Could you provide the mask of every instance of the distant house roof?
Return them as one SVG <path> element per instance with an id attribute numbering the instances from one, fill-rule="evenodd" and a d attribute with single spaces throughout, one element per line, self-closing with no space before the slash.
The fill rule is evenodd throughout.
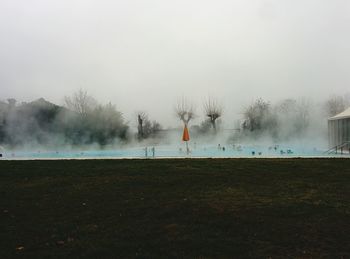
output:
<path id="1" fill-rule="evenodd" d="M 56 106 L 56 105 L 52 103 L 47 101 L 43 98 L 40 98 L 31 102 L 23 104 L 26 105 L 34 106 L 49 107 Z"/>
<path id="2" fill-rule="evenodd" d="M 344 111 L 328 119 L 331 120 L 336 120 L 341 119 L 350 118 L 350 107 L 348 108 Z"/>

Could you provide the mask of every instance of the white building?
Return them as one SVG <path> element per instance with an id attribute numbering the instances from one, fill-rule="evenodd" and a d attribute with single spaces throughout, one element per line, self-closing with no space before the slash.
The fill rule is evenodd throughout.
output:
<path id="1" fill-rule="evenodd" d="M 328 119 L 328 129 L 329 147 L 332 148 L 340 148 L 338 149 L 344 148 L 348 150 L 349 150 L 350 140 L 350 106 L 349 108 L 342 112 Z"/>

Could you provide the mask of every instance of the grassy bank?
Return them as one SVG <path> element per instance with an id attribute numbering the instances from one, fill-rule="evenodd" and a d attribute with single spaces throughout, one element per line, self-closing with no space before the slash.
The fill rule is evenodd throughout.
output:
<path id="1" fill-rule="evenodd" d="M 325 257 L 332 258 L 350 258 L 350 159 L 221 159 L 165 160 L 126 160 L 0 161 L 0 258 L 23 257 L 41 258 L 46 257 L 80 257 L 85 256 L 102 258 L 107 257 L 178 258 L 182 257 L 197 258 L 269 258 L 292 257 L 311 258 Z"/>

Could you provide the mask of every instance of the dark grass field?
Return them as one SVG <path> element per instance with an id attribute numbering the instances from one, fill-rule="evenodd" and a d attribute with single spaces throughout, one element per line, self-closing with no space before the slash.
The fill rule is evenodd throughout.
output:
<path id="1" fill-rule="evenodd" d="M 181 159 L 165 160 L 126 160 L 0 161 L 0 258 L 79 258 L 83 257 L 104 258 L 333 258 L 350 258 L 350 159 Z"/>

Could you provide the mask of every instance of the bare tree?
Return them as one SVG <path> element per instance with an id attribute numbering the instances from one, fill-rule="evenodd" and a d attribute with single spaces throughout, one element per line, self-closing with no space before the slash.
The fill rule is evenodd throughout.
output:
<path id="1" fill-rule="evenodd" d="M 88 94 L 86 90 L 79 89 L 78 91 L 74 93 L 71 97 L 69 96 L 65 96 L 64 100 L 67 108 L 78 113 L 81 117 L 86 117 L 88 113 L 92 111 L 93 109 L 97 107 L 97 102 L 93 97 Z"/>
<path id="2" fill-rule="evenodd" d="M 281 139 L 287 139 L 304 136 L 306 131 L 310 125 L 312 119 L 311 114 L 311 104 L 309 99 L 302 98 L 298 100 L 292 99 L 287 99 L 283 100 L 277 104 L 274 108 L 274 112 L 277 117 L 277 121 L 278 137 Z"/>
<path id="3" fill-rule="evenodd" d="M 178 101 L 176 106 L 175 109 L 176 114 L 179 119 L 183 122 L 185 126 L 188 126 L 189 122 L 195 117 L 195 113 L 193 105 L 191 104 L 183 97 L 180 101 Z"/>
<path id="4" fill-rule="evenodd" d="M 303 132 L 308 128 L 310 124 L 310 120 L 311 104 L 309 99 L 303 98 L 297 103 L 297 121 L 296 128 L 297 132 Z"/>
<path id="5" fill-rule="evenodd" d="M 139 112 L 137 113 L 138 123 L 138 138 L 140 139 L 144 138 L 144 125 L 148 119 L 148 115 L 144 112 Z"/>
<path id="6" fill-rule="evenodd" d="M 195 114 L 193 105 L 188 102 L 183 96 L 182 99 L 177 102 L 177 106 L 175 107 L 175 111 L 178 118 L 184 123 L 185 129 L 186 130 L 188 126 L 190 121 L 195 117 Z M 188 141 L 184 141 L 186 142 L 186 146 L 187 154 L 191 153 L 188 145 Z M 184 135 L 185 133 L 187 131 L 184 131 Z"/>
<path id="7" fill-rule="evenodd" d="M 145 112 L 139 112 L 137 113 L 138 123 L 138 138 L 139 140 L 148 138 L 148 137 L 152 136 L 156 136 L 156 135 L 162 128 L 160 124 L 156 121 L 155 120 L 151 121 L 149 118 L 148 114 Z"/>
<path id="8" fill-rule="evenodd" d="M 277 112 L 283 114 L 288 114 L 295 113 L 297 110 L 297 101 L 293 99 L 284 99 L 275 106 L 276 113 Z"/>
<path id="9" fill-rule="evenodd" d="M 333 95 L 326 101 L 325 106 L 326 111 L 328 116 L 332 117 L 341 112 L 345 110 L 350 103 L 349 97 L 348 95 L 342 96 Z"/>
<path id="10" fill-rule="evenodd" d="M 215 132 L 216 132 L 216 120 L 221 117 L 223 112 L 223 108 L 222 105 L 219 104 L 218 101 L 209 97 L 204 103 L 204 110 L 206 115 L 209 119 L 212 126 Z"/>
<path id="11" fill-rule="evenodd" d="M 270 103 L 263 100 L 263 99 L 259 98 L 246 108 L 245 109 L 243 113 L 244 115 L 243 129 L 246 130 L 252 131 L 259 130 L 264 130 L 266 125 L 265 124 L 267 123 L 264 123 L 268 120 L 270 113 Z"/>

